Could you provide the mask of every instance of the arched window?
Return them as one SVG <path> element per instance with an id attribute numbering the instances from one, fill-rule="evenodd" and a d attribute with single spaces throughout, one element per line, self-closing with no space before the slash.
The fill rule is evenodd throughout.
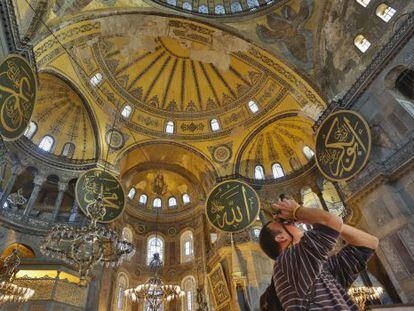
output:
<path id="1" fill-rule="evenodd" d="M 192 276 L 188 276 L 183 279 L 182 284 L 182 290 L 185 292 L 184 299 L 182 306 L 182 310 L 185 311 L 194 311 L 195 309 L 195 297 L 196 285 L 195 278 Z"/>
<path id="2" fill-rule="evenodd" d="M 248 106 L 251 112 L 254 113 L 255 113 L 259 111 L 259 108 L 256 102 L 254 101 L 249 101 Z"/>
<path id="3" fill-rule="evenodd" d="M 52 136 L 47 135 L 43 137 L 39 144 L 39 148 L 47 152 L 51 152 L 52 148 L 54 144 L 54 140 Z"/>
<path id="4" fill-rule="evenodd" d="M 273 176 L 275 179 L 285 176 L 282 166 L 278 163 L 274 163 L 272 166 L 272 170 Z"/>
<path id="5" fill-rule="evenodd" d="M 356 0 L 358 3 L 364 7 L 367 7 L 371 0 Z"/>
<path id="6" fill-rule="evenodd" d="M 218 236 L 217 233 L 210 233 L 210 240 L 211 244 L 214 244 L 217 240 Z"/>
<path id="7" fill-rule="evenodd" d="M 334 184 L 330 181 L 324 179 L 323 182 L 322 195 L 327 207 L 329 211 L 330 212 L 336 215 L 341 217 L 345 215 L 346 212 L 345 207 L 339 194 Z"/>
<path id="8" fill-rule="evenodd" d="M 218 120 L 216 119 L 212 119 L 210 122 L 211 127 L 212 131 L 216 131 L 220 130 L 220 126 Z"/>
<path id="9" fill-rule="evenodd" d="M 168 201 L 168 205 L 171 209 L 172 208 L 177 206 L 177 201 L 175 197 L 170 197 Z"/>
<path id="10" fill-rule="evenodd" d="M 204 14 L 208 14 L 208 7 L 205 5 L 201 5 L 198 10 L 198 12 Z"/>
<path id="11" fill-rule="evenodd" d="M 162 206 L 162 200 L 159 198 L 155 198 L 153 202 L 153 207 L 156 208 L 161 208 Z"/>
<path id="12" fill-rule="evenodd" d="M 159 236 L 158 236 L 153 235 L 148 238 L 147 245 L 147 265 L 149 265 L 152 259 L 154 254 L 157 253 L 159 254 L 161 261 L 163 261 L 164 255 L 164 243 L 163 239 Z"/>
<path id="13" fill-rule="evenodd" d="M 314 156 L 314 151 L 308 146 L 304 146 L 303 148 L 303 152 L 305 156 L 308 160 L 312 159 Z"/>
<path id="14" fill-rule="evenodd" d="M 254 237 L 258 238 L 260 234 L 261 228 L 257 227 L 253 228 L 253 233 Z"/>
<path id="15" fill-rule="evenodd" d="M 231 12 L 234 13 L 240 12 L 242 11 L 242 7 L 240 3 L 238 2 L 233 2 L 231 5 Z"/>
<path id="16" fill-rule="evenodd" d="M 122 234 L 121 235 L 123 240 L 124 240 L 130 243 L 133 243 L 133 234 L 132 230 L 128 227 L 124 227 L 122 231 Z"/>
<path id="17" fill-rule="evenodd" d="M 310 187 L 306 187 L 301 190 L 301 195 L 302 201 L 304 206 L 312 208 L 323 208 L 318 196 L 314 193 Z"/>
<path id="18" fill-rule="evenodd" d="M 117 299 L 117 310 L 126 310 L 127 301 L 126 300 L 124 295 L 124 291 L 128 288 L 129 284 L 127 275 L 124 273 L 122 272 L 118 274 L 117 283 L 117 294 L 118 292 Z"/>
<path id="19" fill-rule="evenodd" d="M 125 119 L 129 119 L 131 115 L 132 111 L 132 107 L 129 105 L 125 105 L 122 110 L 121 113 L 121 114 Z"/>
<path id="20" fill-rule="evenodd" d="M 383 3 L 379 5 L 376 10 L 376 15 L 382 19 L 383 21 L 387 22 L 395 15 L 396 11 L 395 9 L 391 7 L 384 3 Z"/>
<path id="21" fill-rule="evenodd" d="M 258 0 L 247 0 L 247 4 L 249 8 L 254 8 L 252 9 L 259 7 L 259 3 Z"/>
<path id="22" fill-rule="evenodd" d="M 131 187 L 128 193 L 128 195 L 127 195 L 130 200 L 133 200 L 135 196 L 136 192 L 136 189 L 133 187 Z"/>
<path id="23" fill-rule="evenodd" d="M 33 137 L 37 130 L 37 124 L 32 121 L 31 121 L 26 129 L 24 133 L 24 137 L 25 136 L 29 139 L 31 139 Z"/>
<path id="24" fill-rule="evenodd" d="M 406 69 L 401 72 L 401 73 L 397 78 L 395 82 L 395 86 L 398 91 L 403 95 L 408 98 L 414 100 L 414 70 L 410 69 Z"/>
<path id="25" fill-rule="evenodd" d="M 265 179 L 265 175 L 263 167 L 261 165 L 257 165 L 255 168 L 254 174 L 254 178 L 258 180 L 263 180 Z"/>
<path id="26" fill-rule="evenodd" d="M 225 14 L 225 10 L 223 5 L 216 5 L 215 8 L 215 14 Z"/>
<path id="27" fill-rule="evenodd" d="M 141 194 L 139 198 L 139 203 L 144 205 L 148 202 L 147 201 L 148 198 L 146 194 Z"/>
<path id="28" fill-rule="evenodd" d="M 371 45 L 371 44 L 363 35 L 359 35 L 354 39 L 354 43 L 357 48 L 363 53 L 364 53 L 368 50 Z"/>
<path id="29" fill-rule="evenodd" d="M 63 147 L 61 155 L 70 158 L 72 158 L 74 154 L 75 148 L 74 144 L 70 143 L 66 143 Z"/>
<path id="30" fill-rule="evenodd" d="M 192 10 L 192 6 L 191 3 L 187 2 L 184 2 L 182 7 L 184 8 L 182 9 L 189 10 L 191 11 Z"/>
<path id="31" fill-rule="evenodd" d="M 156 310 L 154 310 L 154 306 L 150 305 L 152 304 L 147 300 L 145 300 L 144 307 L 143 311 L 164 311 L 164 304 L 162 303 L 158 306 Z"/>
<path id="32" fill-rule="evenodd" d="M 192 231 L 188 230 L 184 232 L 183 232 L 180 238 L 181 254 L 181 263 L 189 262 L 189 261 L 193 260 L 194 256 L 194 248 L 193 235 Z"/>
<path id="33" fill-rule="evenodd" d="M 97 73 L 90 79 L 90 83 L 95 87 L 96 87 L 101 83 L 103 79 L 103 75 L 102 74 L 98 72 L 99 73 Z"/>
<path id="34" fill-rule="evenodd" d="M 175 133 L 174 132 L 174 122 L 172 121 L 168 121 L 165 128 L 165 132 L 171 134 Z"/>
<path id="35" fill-rule="evenodd" d="M 189 204 L 190 202 L 190 198 L 188 194 L 186 193 L 182 195 L 182 200 L 184 204 Z"/>

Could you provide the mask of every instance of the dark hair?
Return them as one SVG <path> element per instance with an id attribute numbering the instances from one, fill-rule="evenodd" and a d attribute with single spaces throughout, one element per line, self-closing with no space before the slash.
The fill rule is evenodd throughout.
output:
<path id="1" fill-rule="evenodd" d="M 268 221 L 262 228 L 259 235 L 259 243 L 261 248 L 267 256 L 274 260 L 276 260 L 280 253 L 281 249 L 279 243 L 275 241 L 275 234 L 268 226 L 269 224 L 273 222 L 274 221 Z"/>

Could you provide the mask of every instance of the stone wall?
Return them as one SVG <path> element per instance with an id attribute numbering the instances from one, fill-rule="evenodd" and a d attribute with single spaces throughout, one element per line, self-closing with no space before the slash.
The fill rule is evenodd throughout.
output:
<path id="1" fill-rule="evenodd" d="M 412 38 L 396 55 L 393 59 L 382 71 L 352 107 L 361 113 L 369 123 L 374 133 L 373 149 L 370 160 L 366 168 L 344 188 L 348 193 L 348 202 L 352 208 L 360 212 L 356 222 L 362 227 L 380 238 L 380 246 L 377 253 L 401 299 L 405 303 L 414 301 L 414 173 L 413 167 L 414 123 L 414 116 L 410 107 L 414 107 L 414 99 L 404 97 L 395 87 L 395 79 L 404 69 L 413 68 L 414 60 L 414 39 Z"/>

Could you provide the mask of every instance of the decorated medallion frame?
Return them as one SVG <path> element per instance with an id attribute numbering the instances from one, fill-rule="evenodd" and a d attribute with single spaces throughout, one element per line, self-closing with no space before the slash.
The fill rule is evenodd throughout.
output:
<path id="1" fill-rule="evenodd" d="M 332 181 L 346 181 L 356 176 L 365 166 L 369 158 L 371 150 L 371 134 L 369 126 L 367 122 L 359 113 L 349 110 L 339 110 L 329 115 L 320 126 L 316 136 L 315 161 L 319 170 L 323 176 Z M 332 170 L 332 166 L 336 166 L 334 173 Z M 341 163 L 345 157 L 344 163 Z M 338 151 L 342 148 L 342 152 Z M 347 173 L 343 174 L 344 170 Z"/>
<path id="2" fill-rule="evenodd" d="M 16 54 L 9 54 L 5 60 L 0 65 L 0 98 L 3 98 L 0 101 L 0 135 L 7 141 L 13 141 L 19 139 L 24 133 L 30 121 L 36 101 L 37 85 L 36 73 L 32 66 L 28 63 L 26 59 Z"/>
<path id="3" fill-rule="evenodd" d="M 221 263 L 217 263 L 208 275 L 209 283 L 213 298 L 215 304 L 217 309 L 219 309 L 228 304 L 231 300 L 230 293 L 226 278 Z"/>
<path id="4" fill-rule="evenodd" d="M 75 187 L 75 197 L 78 204 L 84 214 L 87 215 L 86 210 L 86 206 L 96 199 L 99 193 L 98 191 L 93 191 L 100 187 L 102 193 L 103 192 L 107 194 L 107 196 L 103 195 L 103 201 L 106 209 L 106 213 L 103 219 L 97 221 L 101 223 L 109 223 L 114 221 L 121 217 L 125 209 L 126 199 L 125 191 L 117 178 L 109 172 L 99 168 L 95 168 L 89 170 L 81 175 L 78 180 Z M 99 176 L 94 172 L 100 172 Z M 94 180 L 99 182 L 98 183 L 93 183 Z M 111 182 L 113 186 L 110 186 Z M 103 183 L 106 182 L 106 185 Z"/>
<path id="5" fill-rule="evenodd" d="M 206 201 L 205 208 L 206 217 L 211 225 L 219 231 L 230 233 L 238 233 L 243 231 L 250 227 L 255 221 L 259 215 L 261 207 L 261 203 L 257 192 L 248 184 L 239 180 L 231 179 L 218 183 L 210 192 Z M 237 218 L 239 219 L 238 224 L 242 223 L 242 225 L 235 227 L 227 226 L 227 229 L 224 229 L 224 222 L 228 222 L 228 209 L 232 209 L 233 221 Z M 242 210 L 236 203 L 243 203 L 246 208 Z M 241 187 L 241 194 L 237 191 L 236 187 Z M 244 221 L 244 216 L 249 218 L 248 222 Z M 253 207 L 253 211 L 251 214 L 249 207 Z M 222 204 L 224 200 L 228 200 L 226 204 Z M 218 224 L 218 222 L 222 221 L 223 225 Z M 220 198 L 215 197 L 221 193 Z M 215 214 L 216 218 L 213 218 L 213 214 Z M 224 194 L 227 197 L 223 198 Z M 234 208 L 237 210 L 235 213 Z M 220 215 L 222 219 L 220 220 Z"/>

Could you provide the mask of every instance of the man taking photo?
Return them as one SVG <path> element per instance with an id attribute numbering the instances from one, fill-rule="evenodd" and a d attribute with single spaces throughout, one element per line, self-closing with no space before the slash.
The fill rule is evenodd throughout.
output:
<path id="1" fill-rule="evenodd" d="M 261 248 L 271 259 L 275 260 L 272 283 L 261 297 L 261 310 L 324 310 L 360 310 L 348 295 L 347 290 L 357 277 L 360 272 L 366 269 L 366 264 L 378 245 L 378 238 L 343 223 L 341 218 L 320 209 L 302 207 L 290 198 L 272 205 L 276 212 L 272 221 L 264 225 L 260 233 L 259 240 Z M 331 255 L 339 236 L 348 243 L 337 254 Z M 313 229 L 304 233 L 294 225 L 294 221 L 312 225 Z"/>

